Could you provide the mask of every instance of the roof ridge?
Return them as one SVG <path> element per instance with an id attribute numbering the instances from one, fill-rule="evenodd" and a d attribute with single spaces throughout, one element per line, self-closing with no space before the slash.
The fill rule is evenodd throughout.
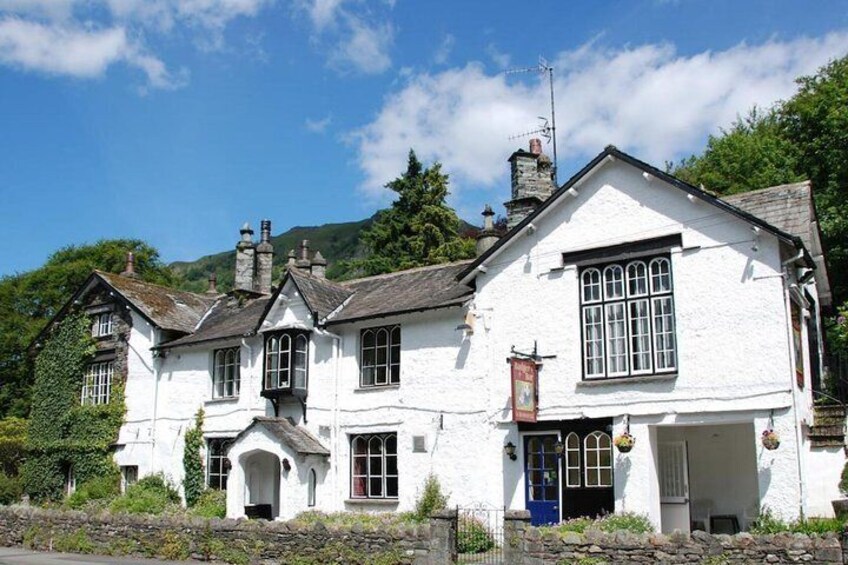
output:
<path id="1" fill-rule="evenodd" d="M 349 290 L 339 282 L 316 276 L 297 267 L 293 267 L 289 269 L 290 273 L 296 276 L 300 276 L 317 283 L 335 287 L 341 290 Z"/>
<path id="2" fill-rule="evenodd" d="M 747 191 L 737 192 L 732 194 L 720 195 L 719 198 L 724 199 L 736 197 L 741 197 L 747 195 L 764 193 L 770 191 L 777 191 L 778 189 L 797 188 L 805 187 L 812 188 L 812 182 L 808 179 L 792 183 L 786 183 Z"/>
<path id="3" fill-rule="evenodd" d="M 100 270 L 95 268 L 93 272 L 99 275 L 104 275 L 108 278 L 113 277 L 117 277 L 123 280 L 138 284 L 142 284 L 146 286 L 160 288 L 172 293 L 177 293 L 194 297 L 206 302 L 210 300 L 216 301 L 217 297 L 204 296 L 204 295 L 190 291 L 187 291 L 150 282 L 135 278 L 128 277 L 118 274 Z"/>
<path id="4" fill-rule="evenodd" d="M 385 273 L 341 281 L 338 284 L 345 286 L 349 284 L 370 280 L 384 279 L 411 273 L 439 269 L 468 264 L 474 261 L 474 259 L 463 259 L 465 260 L 460 260 L 432 265 L 428 265 L 387 273 Z"/>

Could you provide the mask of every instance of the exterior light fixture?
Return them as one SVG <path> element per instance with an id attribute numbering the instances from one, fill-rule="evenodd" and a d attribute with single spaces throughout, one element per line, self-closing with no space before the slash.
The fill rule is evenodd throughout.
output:
<path id="1" fill-rule="evenodd" d="M 505 455 L 509 457 L 513 461 L 517 460 L 516 451 L 516 447 L 511 441 L 504 445 L 504 451 Z"/>
<path id="2" fill-rule="evenodd" d="M 554 445 L 554 450 L 557 456 L 562 456 L 565 450 L 565 446 L 563 442 L 561 441 L 557 441 Z"/>

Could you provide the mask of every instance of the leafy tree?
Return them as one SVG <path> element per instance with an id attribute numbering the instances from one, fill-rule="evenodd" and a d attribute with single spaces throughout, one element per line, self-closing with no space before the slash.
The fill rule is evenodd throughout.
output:
<path id="1" fill-rule="evenodd" d="M 25 417 L 29 411 L 32 368 L 32 362 L 27 353 L 27 348 L 35 337 L 91 273 L 95 269 L 118 274 L 125 269 L 127 251 L 134 251 L 136 271 L 143 280 L 170 286 L 176 283 L 175 277 L 161 261 L 157 250 L 141 240 L 120 239 L 116 240 L 103 240 L 93 244 L 66 247 L 53 254 L 42 267 L 25 273 L 0 278 L 0 384 L 0 417 L 9 416 Z"/>
<path id="2" fill-rule="evenodd" d="M 372 275 L 473 257 L 475 247 L 473 239 L 463 238 L 459 236 L 460 222 L 454 210 L 445 203 L 448 195 L 448 175 L 441 172 L 441 164 L 435 163 L 426 169 L 410 149 L 406 173 L 385 185 L 399 195 L 390 208 L 380 211 L 371 227 L 362 234 L 361 240 L 368 252 L 367 258 L 350 262 L 353 268 L 368 275 Z"/>
<path id="3" fill-rule="evenodd" d="M 8 476 L 16 476 L 20 465 L 24 459 L 25 453 L 25 447 L 27 436 L 27 421 L 21 418 L 10 417 L 0 420 L 0 471 Z"/>
<path id="4" fill-rule="evenodd" d="M 203 462 L 201 451 L 203 447 L 203 432 L 204 412 L 201 407 L 196 413 L 194 426 L 186 431 L 184 438 L 184 451 L 183 455 L 184 477 L 183 481 L 184 493 L 187 507 L 191 508 L 199 501 L 205 488 Z"/>

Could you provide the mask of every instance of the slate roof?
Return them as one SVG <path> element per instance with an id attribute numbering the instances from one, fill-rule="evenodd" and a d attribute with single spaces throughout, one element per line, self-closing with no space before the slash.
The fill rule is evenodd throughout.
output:
<path id="1" fill-rule="evenodd" d="M 208 342 L 227 338 L 251 335 L 255 332 L 259 322 L 270 301 L 270 297 L 248 298 L 241 300 L 234 296 L 228 295 L 219 298 L 209 311 L 195 331 L 191 334 L 166 343 L 159 347 L 167 348 Z"/>
<path id="2" fill-rule="evenodd" d="M 819 285 L 820 299 L 824 305 L 830 305 L 831 299 L 830 288 L 810 182 L 804 181 L 796 183 L 780 185 L 748 192 L 724 196 L 723 200 L 759 218 L 783 231 L 800 237 L 816 265 L 816 278 Z"/>
<path id="3" fill-rule="evenodd" d="M 353 292 L 349 301 L 337 315 L 328 320 L 328 324 L 336 324 L 372 318 L 439 308 L 461 304 L 474 293 L 471 287 L 457 282 L 456 278 L 471 262 L 471 260 L 418 268 L 338 283 Z"/>
<path id="4" fill-rule="evenodd" d="M 325 318 L 353 294 L 352 290 L 331 281 L 317 277 L 300 269 L 294 268 L 289 270 L 289 275 L 301 293 L 310 310 L 317 315 L 319 319 Z"/>
<path id="5" fill-rule="evenodd" d="M 149 283 L 136 279 L 114 274 L 99 271 L 95 271 L 95 275 L 102 279 L 111 287 L 119 293 L 146 317 L 159 328 L 187 333 L 191 333 L 213 302 L 215 298 L 177 290 Z"/>
<path id="6" fill-rule="evenodd" d="M 270 432 L 282 442 L 300 455 L 311 455 L 330 456 L 330 451 L 319 442 L 309 431 L 302 427 L 294 425 L 291 421 L 285 418 L 263 417 L 255 417 L 250 425 L 237 435 L 236 442 L 256 426 L 262 426 Z"/>

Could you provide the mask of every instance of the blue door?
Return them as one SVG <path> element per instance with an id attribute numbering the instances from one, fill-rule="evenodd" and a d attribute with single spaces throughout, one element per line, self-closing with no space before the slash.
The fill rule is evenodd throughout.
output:
<path id="1" fill-rule="evenodd" d="M 558 523 L 560 519 L 559 502 L 559 491 L 560 487 L 558 457 L 554 449 L 559 437 L 555 434 L 545 435 L 525 436 L 525 466 L 526 508 L 531 514 L 531 524 L 536 525 Z"/>

